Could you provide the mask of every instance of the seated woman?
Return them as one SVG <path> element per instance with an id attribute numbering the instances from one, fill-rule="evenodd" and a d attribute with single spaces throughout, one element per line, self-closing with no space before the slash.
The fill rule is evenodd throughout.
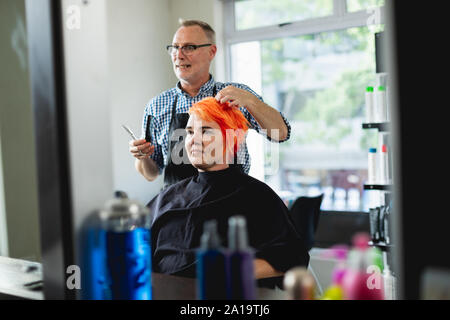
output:
<path id="1" fill-rule="evenodd" d="M 185 146 L 189 160 L 198 170 L 198 175 L 181 181 L 163 190 L 148 203 L 152 216 L 151 236 L 152 240 L 152 259 L 153 271 L 182 276 L 195 277 L 196 249 L 200 247 L 200 240 L 204 223 L 208 220 L 216 220 L 223 246 L 227 247 L 227 237 L 228 219 L 232 216 L 241 215 L 246 218 L 249 242 L 255 253 L 254 272 L 256 279 L 273 278 L 280 280 L 283 273 L 295 266 L 308 266 L 309 255 L 302 239 L 295 229 L 290 219 L 287 207 L 274 191 L 264 183 L 244 173 L 236 166 L 231 164 L 239 146 L 244 140 L 248 128 L 246 120 L 238 109 L 218 102 L 213 98 L 206 98 L 195 104 L 189 110 L 190 117 L 186 127 Z"/>

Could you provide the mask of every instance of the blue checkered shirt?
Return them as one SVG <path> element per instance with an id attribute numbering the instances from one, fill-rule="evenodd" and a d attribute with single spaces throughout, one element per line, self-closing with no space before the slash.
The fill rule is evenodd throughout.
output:
<path id="1" fill-rule="evenodd" d="M 216 87 L 216 93 L 229 85 L 245 90 L 253 94 L 259 99 L 263 101 L 262 97 L 257 94 L 247 86 L 239 83 L 227 83 L 215 82 L 213 77 L 211 76 L 209 81 L 202 86 L 196 96 L 192 97 L 181 89 L 179 81 L 176 87 L 168 90 L 150 100 L 145 107 L 143 119 L 141 139 L 145 139 L 146 128 L 148 115 L 153 116 L 152 128 L 150 134 L 152 143 L 155 147 L 154 153 L 149 157 L 157 163 L 161 174 L 168 161 L 169 147 L 169 130 L 172 117 L 172 107 L 176 96 L 178 96 L 176 109 L 176 113 L 187 113 L 191 105 L 205 98 L 213 96 L 214 86 Z M 243 169 L 246 174 L 250 169 L 250 156 L 245 142 L 238 151 L 237 159 L 237 163 L 243 164 Z M 260 126 L 246 108 L 239 108 L 249 122 L 251 128 L 263 135 L 269 140 L 271 140 L 269 136 L 264 133 Z M 288 134 L 286 139 L 279 142 L 283 142 L 289 139 L 291 130 L 289 122 L 280 111 L 280 113 L 288 129 Z"/>

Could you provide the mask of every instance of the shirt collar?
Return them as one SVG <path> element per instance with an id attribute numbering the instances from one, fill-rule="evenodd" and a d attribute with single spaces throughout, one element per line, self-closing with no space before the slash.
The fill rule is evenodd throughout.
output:
<path id="1" fill-rule="evenodd" d="M 213 90 L 215 83 L 213 76 L 210 73 L 210 79 L 204 84 L 200 87 L 199 94 L 210 94 Z"/>
<path id="2" fill-rule="evenodd" d="M 195 180 L 201 183 L 212 184 L 217 183 L 221 185 L 227 185 L 236 182 L 238 177 L 240 173 L 239 169 L 232 166 L 230 166 L 227 168 L 222 170 L 214 171 L 206 171 L 198 172 L 198 176 Z"/>
<path id="3" fill-rule="evenodd" d="M 201 86 L 197 95 L 212 95 L 213 89 L 215 85 L 215 81 L 212 75 L 210 73 L 210 77 L 208 81 Z M 177 93 L 182 94 L 183 94 L 190 97 L 188 94 L 181 89 L 181 85 L 180 81 L 178 81 L 176 87 L 176 89 Z"/>

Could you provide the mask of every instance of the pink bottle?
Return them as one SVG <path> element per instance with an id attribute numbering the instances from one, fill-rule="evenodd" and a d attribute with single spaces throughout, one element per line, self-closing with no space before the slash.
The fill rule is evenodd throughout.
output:
<path id="1" fill-rule="evenodd" d="M 338 285 L 342 287 L 342 282 L 346 273 L 348 269 L 346 266 L 345 262 L 347 258 L 348 254 L 348 250 L 349 249 L 344 246 L 336 246 L 334 250 L 335 256 L 338 260 L 339 261 L 337 265 L 334 269 L 332 275 L 332 282 L 336 285 Z"/>
<path id="2" fill-rule="evenodd" d="M 384 298 L 383 280 L 381 272 L 374 262 L 369 260 L 368 249 L 369 235 L 365 233 L 357 233 L 353 239 L 353 249 L 350 253 L 348 259 L 349 268 L 345 273 L 342 280 L 342 285 L 346 300 L 383 300 Z"/>
<path id="3" fill-rule="evenodd" d="M 346 262 L 348 255 L 349 250 L 348 246 L 344 245 L 335 245 L 323 252 L 321 256 L 324 258 L 330 259 L 331 258 L 339 260 L 337 264 L 333 269 L 332 274 L 332 284 L 341 286 L 342 280 L 347 270 Z"/>

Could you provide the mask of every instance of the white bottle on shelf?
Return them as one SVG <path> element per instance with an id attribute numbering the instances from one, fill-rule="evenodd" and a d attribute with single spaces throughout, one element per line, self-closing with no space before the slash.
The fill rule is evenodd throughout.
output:
<path id="1" fill-rule="evenodd" d="M 387 105 L 386 88 L 383 86 L 378 86 L 378 87 L 375 93 L 375 122 L 379 123 L 386 122 L 387 122 Z"/>
<path id="2" fill-rule="evenodd" d="M 381 147 L 380 159 L 379 168 L 380 168 L 379 173 L 379 180 L 380 184 L 384 184 L 387 185 L 391 183 L 389 175 L 389 156 L 388 149 L 385 143 Z"/>
<path id="3" fill-rule="evenodd" d="M 368 179 L 367 184 L 371 185 L 376 184 L 377 184 L 377 149 L 375 148 L 371 148 L 369 149 L 368 158 Z"/>
<path id="4" fill-rule="evenodd" d="M 385 252 L 384 254 L 384 266 L 382 276 L 383 274 L 384 295 L 385 295 L 384 299 L 387 300 L 396 300 L 396 277 L 395 277 L 390 269 L 389 265 L 387 262 L 387 257 Z"/>
<path id="5" fill-rule="evenodd" d="M 373 123 L 375 119 L 375 114 L 374 112 L 375 104 L 374 89 L 371 85 L 366 88 L 365 97 L 365 101 L 366 113 L 365 122 L 368 123 Z"/>

